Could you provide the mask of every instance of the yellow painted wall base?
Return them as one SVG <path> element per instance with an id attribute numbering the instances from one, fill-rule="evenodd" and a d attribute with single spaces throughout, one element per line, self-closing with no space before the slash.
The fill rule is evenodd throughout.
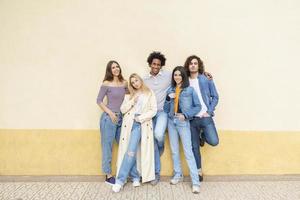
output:
<path id="1" fill-rule="evenodd" d="M 0 175 L 101 175 L 101 160 L 100 135 L 97 130 L 0 130 Z M 219 131 L 220 144 L 216 147 L 212 147 L 206 144 L 201 150 L 203 159 L 202 161 L 204 174 L 209 175 L 234 175 L 257 174 L 300 174 L 300 132 L 256 132 L 234 131 Z M 172 172 L 172 162 L 168 139 L 166 139 L 166 147 L 162 159 L 162 170 L 160 174 L 170 176 Z M 115 163 L 117 152 L 117 145 L 115 145 L 113 155 L 113 163 Z M 183 160 L 183 168 L 184 174 L 188 174 L 188 168 Z M 113 172 L 116 168 L 113 164 Z M 184 157 L 182 153 L 182 161 Z"/>

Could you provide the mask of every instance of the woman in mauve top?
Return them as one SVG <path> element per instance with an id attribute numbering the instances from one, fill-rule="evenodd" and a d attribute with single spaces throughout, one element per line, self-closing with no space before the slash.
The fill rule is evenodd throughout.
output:
<path id="1" fill-rule="evenodd" d="M 101 144 L 102 150 L 102 171 L 106 176 L 105 182 L 111 185 L 115 184 L 115 177 L 111 173 L 112 150 L 114 138 L 119 143 L 120 134 L 122 122 L 122 115 L 120 112 L 120 107 L 124 99 L 125 94 L 128 93 L 127 84 L 122 75 L 122 72 L 120 66 L 116 61 L 113 60 L 108 62 L 106 69 L 106 73 L 97 98 L 97 103 L 102 110 L 104 111 L 101 116 L 100 121 Z M 107 105 L 103 101 L 106 95 L 107 101 Z"/>

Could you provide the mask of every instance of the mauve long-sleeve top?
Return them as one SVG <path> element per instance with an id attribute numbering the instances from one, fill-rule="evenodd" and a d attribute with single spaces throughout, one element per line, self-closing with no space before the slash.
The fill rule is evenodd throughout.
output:
<path id="1" fill-rule="evenodd" d="M 102 85 L 100 88 L 97 99 L 97 104 L 98 104 L 102 103 L 105 96 L 107 97 L 107 107 L 114 112 L 120 112 L 120 107 L 124 99 L 126 93 L 128 93 L 128 90 L 126 86 L 106 86 Z"/>

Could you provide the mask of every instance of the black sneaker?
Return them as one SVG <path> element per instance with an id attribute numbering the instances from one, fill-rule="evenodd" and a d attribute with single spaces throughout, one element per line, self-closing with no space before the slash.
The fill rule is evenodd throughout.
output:
<path id="1" fill-rule="evenodd" d="M 115 183 L 115 177 L 111 176 L 113 177 L 107 178 L 107 174 L 106 176 L 105 183 L 110 185 L 114 185 Z"/>
<path id="2" fill-rule="evenodd" d="M 199 177 L 199 181 L 202 182 L 203 182 L 203 175 L 198 175 Z"/>
<path id="3" fill-rule="evenodd" d="M 202 148 L 205 144 L 205 140 L 201 138 L 200 139 L 200 145 Z"/>

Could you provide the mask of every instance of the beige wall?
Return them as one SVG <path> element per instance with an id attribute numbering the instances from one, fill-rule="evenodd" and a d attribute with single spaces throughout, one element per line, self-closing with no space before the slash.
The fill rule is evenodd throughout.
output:
<path id="1" fill-rule="evenodd" d="M 216 118 L 218 129 L 229 130 L 276 130 L 291 131 L 300 130 L 300 93 L 299 84 L 300 62 L 299 58 L 300 46 L 300 2 L 296 0 L 282 1 L 267 0 L 239 1 L 235 0 L 221 1 L 106 1 L 61 0 L 57 1 L 34 1 L 0 0 L 0 129 L 33 129 L 37 128 L 50 129 L 98 129 L 99 109 L 95 103 L 100 83 L 103 77 L 106 64 L 109 59 L 115 59 L 119 61 L 127 78 L 133 71 L 144 75 L 147 71 L 146 57 L 152 50 L 161 50 L 167 57 L 167 68 L 171 69 L 176 65 L 181 65 L 188 55 L 197 54 L 205 61 L 207 71 L 213 74 L 220 96 L 220 102 L 217 108 Z"/>
<path id="2" fill-rule="evenodd" d="M 119 61 L 126 77 L 134 71 L 142 75 L 148 72 L 146 57 L 154 50 L 161 50 L 167 57 L 167 69 L 171 70 L 175 65 L 182 65 L 188 55 L 197 54 L 205 61 L 207 71 L 213 74 L 220 96 L 215 119 L 219 130 L 220 144 L 213 148 L 206 144 L 202 151 L 205 175 L 255 174 L 299 174 L 299 165 L 300 117 L 300 86 L 300 61 L 298 57 L 300 50 L 300 3 L 296 0 L 200 1 L 147 1 L 81 0 L 37 1 L 0 0 L 0 175 L 100 175 L 101 157 L 98 126 L 100 110 L 96 104 L 96 99 L 107 61 L 114 58 Z M 171 161 L 168 140 L 166 140 L 166 149 L 162 159 L 162 175 L 170 175 Z M 114 148 L 114 160 L 116 157 L 116 148 Z M 185 174 L 187 169 L 183 163 Z"/>

